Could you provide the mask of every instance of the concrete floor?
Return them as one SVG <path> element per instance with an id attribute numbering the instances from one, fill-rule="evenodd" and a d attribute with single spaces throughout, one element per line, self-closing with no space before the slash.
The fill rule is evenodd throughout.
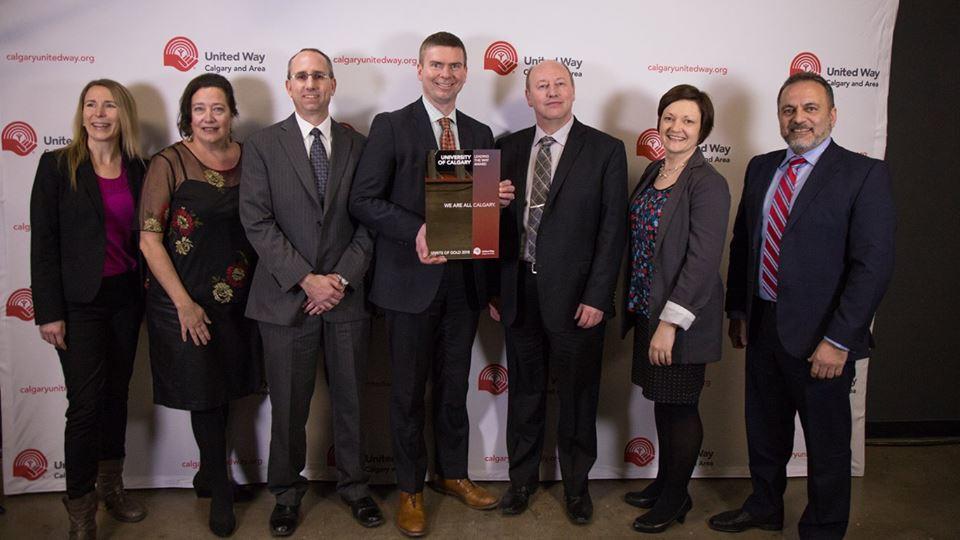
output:
<path id="1" fill-rule="evenodd" d="M 960 445 L 917 447 L 867 447 L 867 476 L 854 479 L 851 518 L 848 539 L 960 539 Z M 594 523 L 584 527 L 573 526 L 564 517 L 561 484 L 548 484 L 534 496 L 530 510 L 521 516 L 506 518 L 495 512 L 471 511 L 457 501 L 428 490 L 425 494 L 431 538 L 640 538 L 629 526 L 640 511 L 622 503 L 623 492 L 643 488 L 647 480 L 625 481 L 591 481 L 591 492 L 595 506 Z M 148 505 L 149 517 L 137 524 L 115 523 L 102 509 L 98 515 L 101 539 L 182 539 L 215 537 L 206 529 L 207 502 L 196 499 L 191 490 L 139 490 L 134 493 Z M 689 488 L 695 504 L 684 525 L 675 524 L 659 538 L 727 538 L 742 540 L 784 537 L 797 538 L 797 522 L 805 501 L 805 480 L 795 478 L 789 482 L 786 499 L 786 529 L 781 533 L 753 531 L 737 535 L 726 535 L 709 530 L 705 522 L 710 515 L 737 506 L 749 492 L 748 480 L 694 480 Z M 388 522 L 379 528 L 367 531 L 354 523 L 346 506 L 340 502 L 332 483 L 314 483 L 302 506 L 302 522 L 293 538 L 401 538 L 391 520 L 397 500 L 395 487 L 374 486 L 374 494 L 384 509 Z M 0 516 L 0 540 L 65 538 L 68 524 L 58 493 L 6 497 L 2 502 L 8 512 Z M 233 539 L 269 538 L 268 520 L 274 501 L 263 487 L 254 501 L 237 505 L 238 528 Z M 507 486 L 502 483 L 490 483 L 485 485 L 499 493 Z"/>

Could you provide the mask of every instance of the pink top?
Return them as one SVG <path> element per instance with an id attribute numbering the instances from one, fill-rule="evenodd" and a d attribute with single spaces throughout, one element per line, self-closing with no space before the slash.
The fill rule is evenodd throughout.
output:
<path id="1" fill-rule="evenodd" d="M 135 207 L 132 193 L 129 188 L 126 170 L 123 168 L 119 177 L 112 179 L 97 177 L 98 185 L 102 198 L 104 210 L 104 221 L 106 242 L 103 272 L 104 277 L 119 275 L 133 270 L 137 268 L 136 250 L 133 244 L 133 234 Z"/>

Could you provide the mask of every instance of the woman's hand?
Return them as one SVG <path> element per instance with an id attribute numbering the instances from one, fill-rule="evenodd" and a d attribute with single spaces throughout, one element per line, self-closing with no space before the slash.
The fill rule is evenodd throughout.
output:
<path id="1" fill-rule="evenodd" d="M 64 350 L 68 349 L 65 343 L 65 320 L 58 320 L 56 321 L 40 325 L 39 330 L 42 339 L 60 349 Z"/>
<path id="2" fill-rule="evenodd" d="M 676 331 L 676 326 L 670 323 L 664 321 L 660 321 L 658 326 L 650 341 L 650 344 L 648 352 L 650 363 L 657 366 L 668 366 L 672 364 L 672 349 L 675 341 Z"/>
<path id="3" fill-rule="evenodd" d="M 196 346 L 205 345 L 210 341 L 211 337 L 207 324 L 212 323 L 201 306 L 195 302 L 191 301 L 182 308 L 177 308 L 177 312 L 181 330 L 181 338 L 186 343 L 188 333 Z"/>

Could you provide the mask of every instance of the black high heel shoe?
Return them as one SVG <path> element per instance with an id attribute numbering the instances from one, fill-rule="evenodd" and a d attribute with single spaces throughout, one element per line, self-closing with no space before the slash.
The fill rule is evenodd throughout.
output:
<path id="1" fill-rule="evenodd" d="M 233 493 L 233 498 L 234 502 L 248 502 L 254 499 L 255 495 L 253 489 L 246 485 L 240 485 L 231 480 L 230 481 Z M 211 488 L 207 485 L 205 480 L 201 479 L 199 472 L 193 477 L 193 485 L 197 498 L 211 498 L 212 494 Z"/>
<path id="2" fill-rule="evenodd" d="M 645 533 L 655 534 L 664 532 L 673 522 L 684 523 L 686 515 L 692 508 L 692 502 L 691 497 L 687 496 L 676 513 L 670 518 L 664 522 L 658 523 L 652 523 L 644 519 L 650 512 L 639 517 L 633 522 L 633 529 L 638 532 Z"/>
<path id="3" fill-rule="evenodd" d="M 208 524 L 211 531 L 218 537 L 228 537 L 232 535 L 236 528 L 236 517 L 233 508 L 233 503 L 232 496 L 229 494 L 223 497 L 212 496 L 211 498 L 209 519 Z"/>

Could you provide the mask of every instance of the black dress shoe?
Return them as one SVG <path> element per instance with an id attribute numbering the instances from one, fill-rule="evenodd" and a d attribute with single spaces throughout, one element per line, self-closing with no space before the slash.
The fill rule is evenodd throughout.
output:
<path id="1" fill-rule="evenodd" d="M 647 517 L 653 512 L 649 512 L 637 518 L 633 524 L 633 529 L 638 532 L 645 533 L 662 533 L 675 521 L 681 523 L 685 521 L 686 514 L 692 509 L 692 501 L 688 495 L 682 503 L 680 507 L 674 514 L 664 521 L 660 522 L 655 522 Z"/>
<path id="2" fill-rule="evenodd" d="M 644 490 L 642 491 L 627 492 L 624 497 L 624 501 L 628 504 L 639 508 L 648 509 L 653 507 L 658 499 L 658 495 L 651 495 Z"/>
<path id="3" fill-rule="evenodd" d="M 528 507 L 529 499 L 532 492 L 527 486 L 515 486 L 511 485 L 501 499 L 499 506 L 503 515 L 518 515 L 524 512 Z"/>
<path id="4" fill-rule="evenodd" d="M 367 496 L 353 501 L 344 500 L 344 502 L 350 506 L 353 517 L 358 523 L 364 527 L 371 528 L 381 526 L 384 522 L 384 518 L 379 507 L 371 497 Z"/>
<path id="5" fill-rule="evenodd" d="M 270 516 L 270 523 L 271 535 L 277 537 L 291 536 L 296 529 L 298 524 L 298 520 L 299 506 L 291 506 L 276 504 Z"/>
<path id="6" fill-rule="evenodd" d="M 578 496 L 565 496 L 566 508 L 567 517 L 575 524 L 580 525 L 588 524 L 591 520 L 593 512 L 593 508 L 592 501 L 589 494 L 585 493 L 584 495 Z"/>
<path id="7" fill-rule="evenodd" d="M 783 521 L 782 516 L 767 516 L 759 518 L 742 509 L 736 509 L 718 514 L 710 518 L 707 525 L 714 530 L 724 532 L 741 532 L 753 528 L 770 531 L 780 531 L 783 527 Z"/>

